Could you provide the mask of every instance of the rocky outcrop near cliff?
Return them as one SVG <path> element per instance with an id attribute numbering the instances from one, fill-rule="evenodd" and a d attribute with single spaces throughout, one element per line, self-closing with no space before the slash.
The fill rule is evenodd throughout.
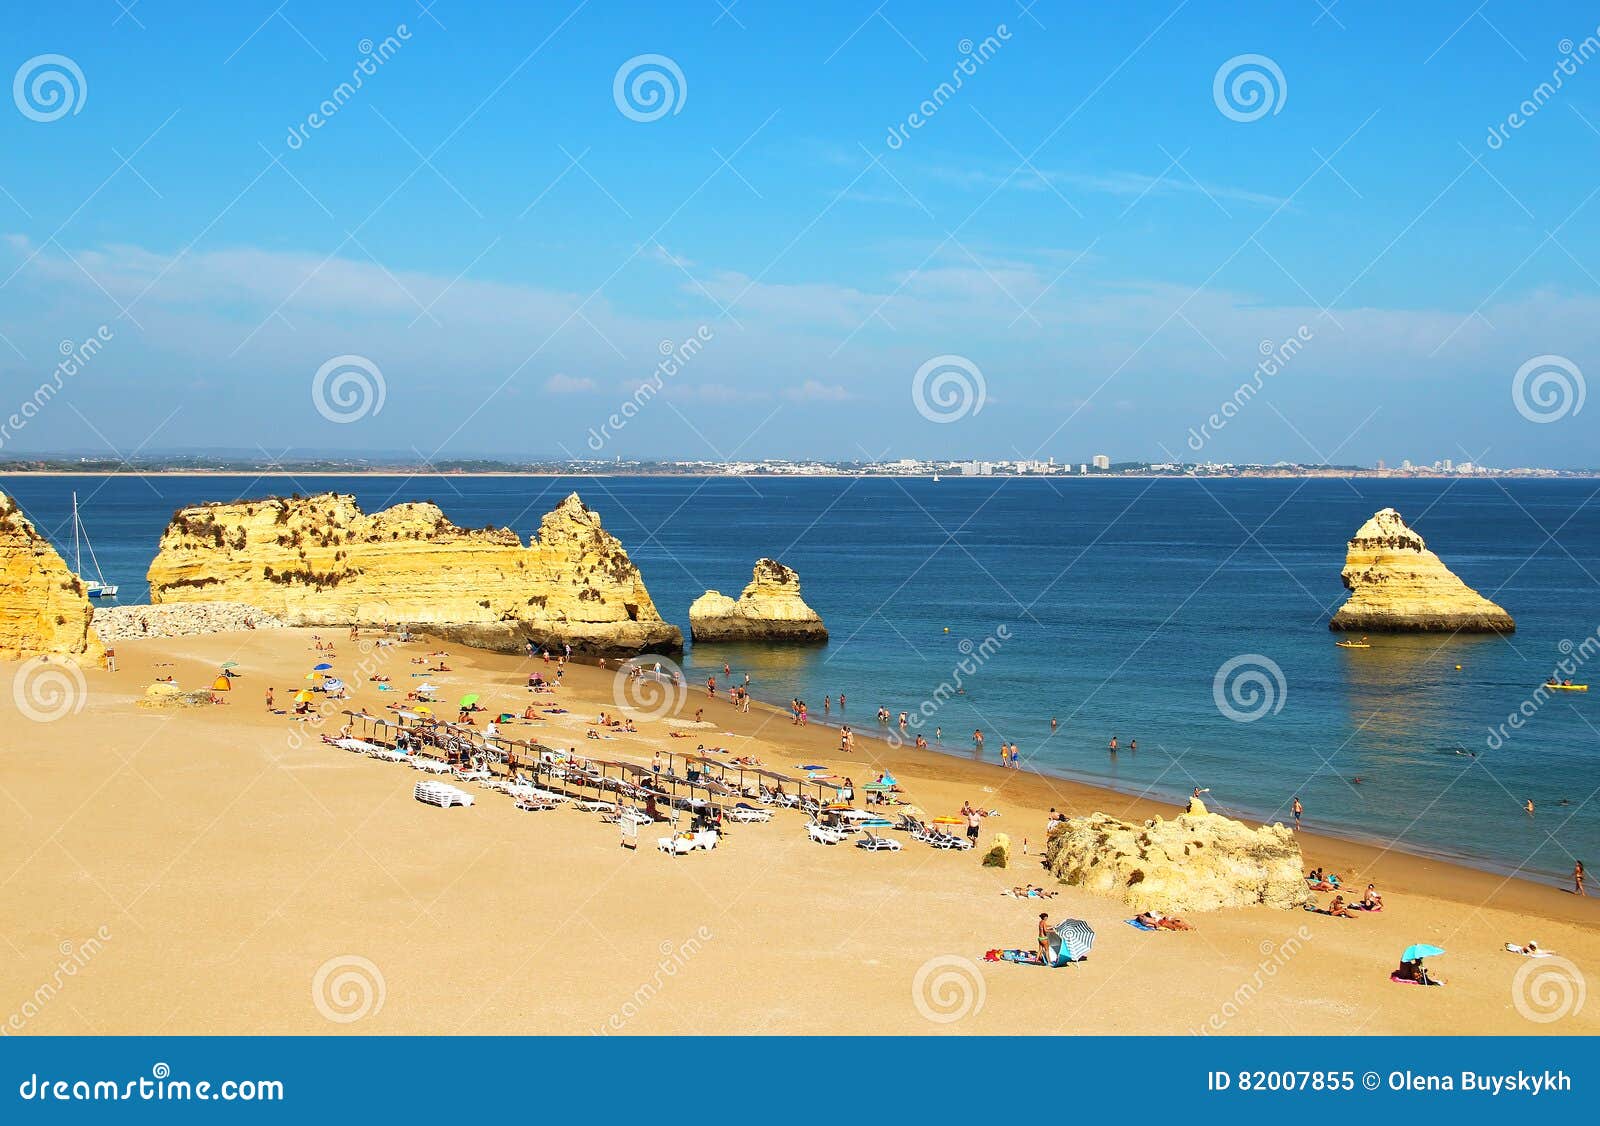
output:
<path id="1" fill-rule="evenodd" d="M 0 659 L 17 660 L 41 656 L 64 656 L 84 665 L 98 664 L 105 651 L 91 624 L 93 611 L 84 585 L 9 496 L 0 493 Z"/>
<path id="2" fill-rule="evenodd" d="M 255 607 L 239 603 L 215 602 L 191 602 L 156 605 L 136 605 L 95 608 L 94 627 L 103 641 L 137 640 L 143 638 L 166 638 L 265 629 L 283 628 L 285 624 L 272 615 Z"/>
<path id="3" fill-rule="evenodd" d="M 762 558 L 755 565 L 752 579 L 737 600 L 713 590 L 706 592 L 691 605 L 689 612 L 692 640 L 699 641 L 776 641 L 814 643 L 827 642 L 828 634 L 820 616 L 800 598 L 800 578 L 795 571 L 770 558 Z"/>
<path id="4" fill-rule="evenodd" d="M 289 625 L 405 625 L 464 644 L 511 653 L 529 644 L 598 654 L 681 649 L 681 632 L 659 616 L 639 573 L 619 541 L 602 528 L 599 517 L 573 493 L 543 518 L 537 535 L 526 544 L 509 528 L 462 529 L 432 503 L 404 503 L 367 515 L 349 495 L 323 494 L 189 507 L 174 513 L 148 575 L 153 603 L 232 602 L 257 607 Z"/>
<path id="5" fill-rule="evenodd" d="M 1170 820 L 1159 818 L 1133 824 L 1099 812 L 1086 817 L 1070 818 L 1048 838 L 1047 868 L 1066 884 L 1117 897 L 1135 908 L 1171 913 L 1260 905 L 1283 909 L 1299 907 L 1309 900 L 1301 852 L 1293 834 L 1281 824 L 1253 829 L 1240 822 L 1212 813 L 1185 813 Z"/>
<path id="6" fill-rule="evenodd" d="M 1516 625 L 1508 612 L 1459 580 L 1393 508 L 1384 508 L 1367 521 L 1349 542 L 1342 581 L 1353 594 L 1329 622 L 1334 631 L 1512 633 Z"/>

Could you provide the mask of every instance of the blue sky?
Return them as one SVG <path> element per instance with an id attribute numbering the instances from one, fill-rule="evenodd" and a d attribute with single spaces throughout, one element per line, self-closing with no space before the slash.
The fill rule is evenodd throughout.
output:
<path id="1" fill-rule="evenodd" d="M 1319 3 L 1070 5 L 1053 3 L 672 4 L 238 3 L 105 2 L 29 7 L 11 16 L 4 73 L 31 75 L 41 54 L 70 58 L 73 111 L 47 122 L 0 102 L 0 376 L 17 404 L 50 378 L 64 342 L 111 337 L 35 418 L 5 434 L 0 452 L 217 446 L 590 456 L 588 436 L 653 376 L 663 341 L 706 340 L 622 428 L 607 430 L 601 456 L 1032 456 L 1361 462 L 1471 458 L 1493 464 L 1595 465 L 1597 406 L 1577 413 L 1569 389 L 1600 367 L 1600 57 L 1576 64 L 1519 128 L 1488 138 L 1600 25 L 1580 5 Z M 313 375 L 335 356 L 362 356 L 383 380 L 382 409 L 336 423 L 313 400 Z M 983 409 L 943 423 L 916 409 L 913 374 L 939 355 L 982 373 Z M 617 72 L 644 54 L 671 59 L 674 113 L 638 122 L 613 97 Z M 1243 122 L 1218 107 L 1214 79 L 1245 54 L 1268 58 L 1271 112 Z M 1564 418 L 1534 423 L 1512 398 L 1516 371 L 1541 355 L 1567 362 Z M 1264 350 L 1300 332 L 1304 347 L 1195 452 L 1190 435 L 1249 379 Z M 396 44 L 325 123 L 289 140 L 362 60 L 361 43 Z M 989 36 L 988 57 L 945 96 L 935 90 Z M 936 110 L 890 144 L 890 132 L 931 98 Z"/>

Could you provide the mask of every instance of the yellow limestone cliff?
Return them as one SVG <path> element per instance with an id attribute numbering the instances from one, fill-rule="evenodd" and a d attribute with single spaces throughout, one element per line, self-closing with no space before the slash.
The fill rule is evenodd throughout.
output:
<path id="1" fill-rule="evenodd" d="M 637 569 L 618 540 L 603 529 L 599 517 L 573 493 L 543 518 L 538 533 L 527 545 L 509 528 L 462 529 L 431 503 L 404 503 L 367 515 L 351 496 L 332 493 L 303 498 L 277 498 L 184 508 L 175 513 L 148 573 L 152 602 L 219 601 L 252 604 L 291 625 L 406 624 L 464 644 L 514 653 L 529 643 L 557 648 L 569 643 L 577 652 L 609 653 L 682 648 L 681 632 L 660 617 Z"/>
<path id="2" fill-rule="evenodd" d="M 1516 629 L 1511 614 L 1460 581 L 1425 544 L 1421 536 L 1409 528 L 1396 510 L 1387 507 L 1368 519 L 1348 543 L 1347 560 L 1341 576 L 1344 586 L 1354 593 L 1330 620 L 1330 629 L 1338 631 L 1511 633 Z"/>
<path id="3" fill-rule="evenodd" d="M 105 651 L 91 625 L 93 610 L 82 582 L 9 497 L 0 493 L 0 659 L 15 660 L 44 655 L 69 657 L 81 664 L 97 664 Z"/>
<path id="4" fill-rule="evenodd" d="M 795 571 L 770 558 L 762 558 L 754 566 L 752 579 L 736 601 L 714 590 L 706 592 L 691 605 L 689 613 L 692 639 L 696 641 L 735 641 L 739 640 L 825 642 L 829 636 L 820 616 L 800 598 L 800 578 Z"/>

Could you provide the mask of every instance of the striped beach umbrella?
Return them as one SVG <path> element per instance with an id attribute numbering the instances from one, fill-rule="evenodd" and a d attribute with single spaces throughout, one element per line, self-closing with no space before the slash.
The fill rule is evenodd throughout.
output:
<path id="1" fill-rule="evenodd" d="M 1095 932 L 1086 921 L 1079 919 L 1066 919 L 1054 926 L 1049 942 L 1050 961 L 1056 964 L 1066 961 L 1077 961 L 1087 956 L 1094 944 Z"/>

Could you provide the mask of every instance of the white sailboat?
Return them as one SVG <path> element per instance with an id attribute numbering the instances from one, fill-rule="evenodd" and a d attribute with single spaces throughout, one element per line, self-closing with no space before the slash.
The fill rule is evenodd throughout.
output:
<path id="1" fill-rule="evenodd" d="M 83 579 L 87 594 L 90 598 L 116 598 L 118 587 L 105 581 L 86 531 L 83 527 L 78 508 L 77 495 L 74 491 L 72 498 L 73 531 L 74 537 L 75 571 L 82 578 L 84 574 L 81 561 L 82 547 L 87 544 L 96 576 L 95 580 Z"/>

